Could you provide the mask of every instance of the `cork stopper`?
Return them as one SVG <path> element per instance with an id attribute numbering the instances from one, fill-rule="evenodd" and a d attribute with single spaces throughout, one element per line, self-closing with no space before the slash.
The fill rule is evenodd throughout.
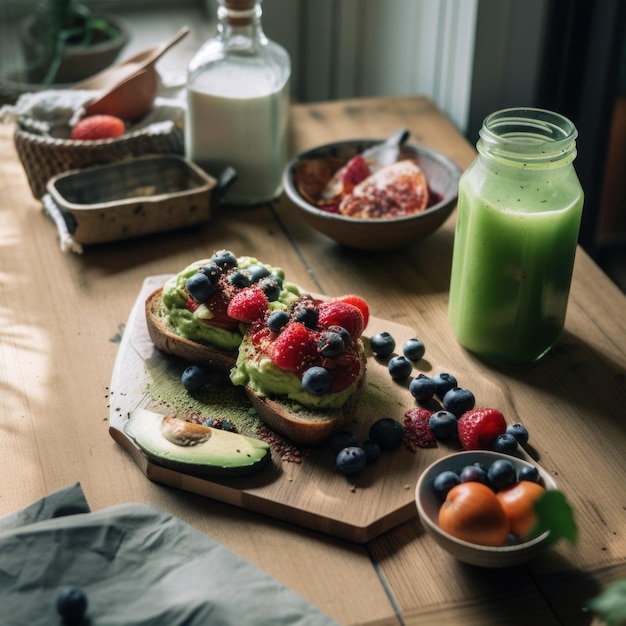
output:
<path id="1" fill-rule="evenodd" d="M 244 26 L 251 23 L 255 14 L 255 7 L 259 4 L 259 0 L 221 0 L 224 7 L 229 11 L 227 18 L 230 25 L 237 26 Z"/>

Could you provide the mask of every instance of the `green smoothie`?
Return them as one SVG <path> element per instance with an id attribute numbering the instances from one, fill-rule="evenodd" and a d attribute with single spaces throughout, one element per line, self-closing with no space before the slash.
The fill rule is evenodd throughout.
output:
<path id="1" fill-rule="evenodd" d="M 583 202 L 583 193 L 572 166 L 553 165 L 541 170 L 502 163 L 480 164 L 480 156 L 461 178 L 449 300 L 449 321 L 459 341 L 465 348 L 491 360 L 513 364 L 530 363 L 544 355 L 557 341 L 563 330 Z"/>

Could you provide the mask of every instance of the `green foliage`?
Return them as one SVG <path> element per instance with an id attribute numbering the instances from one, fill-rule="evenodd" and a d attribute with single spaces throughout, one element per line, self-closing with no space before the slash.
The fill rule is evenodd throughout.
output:
<path id="1" fill-rule="evenodd" d="M 599 617 L 608 626 L 623 626 L 626 622 L 626 579 L 622 579 L 616 581 L 608 586 L 604 591 L 587 603 L 586 607 Z"/>
<path id="2" fill-rule="evenodd" d="M 541 534 L 546 531 L 550 531 L 548 542 L 552 544 L 563 538 L 569 541 L 570 543 L 575 544 L 577 535 L 577 529 L 572 510 L 563 493 L 557 490 L 546 490 L 535 504 L 535 510 L 538 520 L 531 534 L 534 536 Z"/>

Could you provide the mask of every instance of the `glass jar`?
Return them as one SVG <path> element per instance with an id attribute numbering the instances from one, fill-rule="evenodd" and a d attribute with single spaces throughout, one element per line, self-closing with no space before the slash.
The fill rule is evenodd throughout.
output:
<path id="1" fill-rule="evenodd" d="M 287 159 L 287 138 L 289 107 L 289 83 L 291 68 L 290 56 L 282 47 L 266 38 L 262 30 L 260 0 L 219 0 L 217 35 L 204 44 L 190 62 L 187 80 L 187 113 L 185 125 L 185 150 L 187 158 L 215 176 L 226 167 L 233 167 L 237 172 L 237 179 L 223 199 L 224 202 L 236 204 L 254 204 L 274 199 L 280 194 L 282 173 Z"/>
<path id="2" fill-rule="evenodd" d="M 460 180 L 448 310 L 450 324 L 462 346 L 487 359 L 506 364 L 526 364 L 540 359 L 556 343 L 563 331 L 572 273 L 582 214 L 583 192 L 573 165 L 576 154 L 577 129 L 568 119 L 554 112 L 531 108 L 512 108 L 493 113 L 484 120 L 477 145 L 478 156 L 462 176 Z"/>

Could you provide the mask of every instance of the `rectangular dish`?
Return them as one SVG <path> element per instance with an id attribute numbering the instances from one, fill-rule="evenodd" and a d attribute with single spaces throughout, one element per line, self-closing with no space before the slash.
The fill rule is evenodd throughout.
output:
<path id="1" fill-rule="evenodd" d="M 191 226 L 209 220 L 211 213 L 211 193 L 218 182 L 189 161 L 180 156 L 171 154 L 145 156 L 105 165 L 97 165 L 60 174 L 52 178 L 47 185 L 48 195 L 61 214 L 73 241 L 79 244 L 91 244 L 109 242 Z"/>

